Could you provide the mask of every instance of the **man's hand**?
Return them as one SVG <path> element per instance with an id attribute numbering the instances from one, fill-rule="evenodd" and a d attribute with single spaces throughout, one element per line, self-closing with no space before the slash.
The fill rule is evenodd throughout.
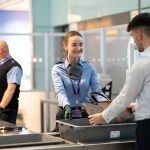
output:
<path id="1" fill-rule="evenodd" d="M 105 121 L 102 116 L 102 113 L 96 113 L 96 114 L 88 116 L 90 124 L 94 125 L 98 125 L 99 124 L 105 123 Z"/>
<path id="2" fill-rule="evenodd" d="M 71 114 L 71 107 L 69 105 L 65 105 L 65 114 L 64 118 L 67 119 L 72 119 Z"/>
<path id="3" fill-rule="evenodd" d="M 128 106 L 129 110 L 130 108 L 132 112 L 135 112 L 136 108 L 136 103 L 132 103 Z"/>

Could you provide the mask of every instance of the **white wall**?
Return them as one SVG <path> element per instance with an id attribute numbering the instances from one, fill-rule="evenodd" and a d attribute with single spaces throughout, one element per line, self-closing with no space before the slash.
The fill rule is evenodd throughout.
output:
<path id="1" fill-rule="evenodd" d="M 43 91 L 29 91 L 27 92 L 22 92 L 20 93 L 19 104 L 19 115 L 20 113 L 23 117 L 23 121 L 22 121 L 18 119 L 17 121 L 17 125 L 22 125 L 26 127 L 28 129 L 35 132 L 41 132 L 41 113 L 40 106 L 41 100 L 45 100 L 45 92 Z M 54 102 L 56 104 L 50 104 L 50 129 L 53 130 L 55 126 L 55 117 L 57 110 L 57 102 L 55 97 L 55 93 L 54 92 L 50 92 L 50 100 Z M 46 112 L 43 117 L 44 117 L 45 122 L 44 123 L 46 122 Z"/>

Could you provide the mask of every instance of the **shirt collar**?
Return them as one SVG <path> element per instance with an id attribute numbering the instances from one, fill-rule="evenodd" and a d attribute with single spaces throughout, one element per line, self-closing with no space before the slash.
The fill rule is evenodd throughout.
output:
<path id="1" fill-rule="evenodd" d="M 146 48 L 142 54 L 142 56 L 150 56 L 150 46 Z"/>
<path id="2" fill-rule="evenodd" d="M 0 60 L 0 65 L 4 64 L 5 62 L 12 58 L 10 55 Z"/>
<path id="3" fill-rule="evenodd" d="M 70 63 L 69 63 L 67 59 L 65 61 L 65 67 L 67 68 Z M 83 63 L 81 59 L 80 59 L 78 63 L 79 64 L 80 64 L 82 68 L 83 64 Z"/>

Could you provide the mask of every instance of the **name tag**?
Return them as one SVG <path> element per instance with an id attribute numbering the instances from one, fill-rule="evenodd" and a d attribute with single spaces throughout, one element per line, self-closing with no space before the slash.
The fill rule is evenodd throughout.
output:
<path id="1" fill-rule="evenodd" d="M 81 110 L 75 109 L 76 110 L 72 110 L 72 118 L 82 118 L 82 114 Z"/>

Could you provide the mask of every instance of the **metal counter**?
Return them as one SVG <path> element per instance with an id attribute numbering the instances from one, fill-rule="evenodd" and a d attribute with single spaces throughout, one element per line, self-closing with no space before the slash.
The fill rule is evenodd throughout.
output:
<path id="1" fill-rule="evenodd" d="M 100 142 L 90 143 L 75 143 L 65 140 L 61 138 L 59 133 L 50 132 L 44 133 L 36 133 L 28 130 L 24 128 L 21 130 L 16 130 L 6 131 L 2 129 L 5 127 L 18 127 L 14 125 L 0 120 L 0 144 L 0 148 L 4 148 L 6 150 L 24 150 L 22 149 L 31 150 L 76 150 L 134 150 L 135 141 L 115 141 L 104 143 Z M 39 136 L 40 138 L 37 137 Z"/>
<path id="2" fill-rule="evenodd" d="M 33 146 L 17 148 L 8 148 L 4 150 L 25 150 L 23 149 L 30 150 L 40 150 L 38 149 L 43 150 L 134 150 L 134 148 L 135 142 L 133 141 L 125 141 L 123 142 L 116 142 L 104 143 L 82 144 L 83 143 L 77 144 L 70 144 L 68 143 L 56 145 L 51 145 L 47 146 L 49 145 L 39 146 Z"/>

